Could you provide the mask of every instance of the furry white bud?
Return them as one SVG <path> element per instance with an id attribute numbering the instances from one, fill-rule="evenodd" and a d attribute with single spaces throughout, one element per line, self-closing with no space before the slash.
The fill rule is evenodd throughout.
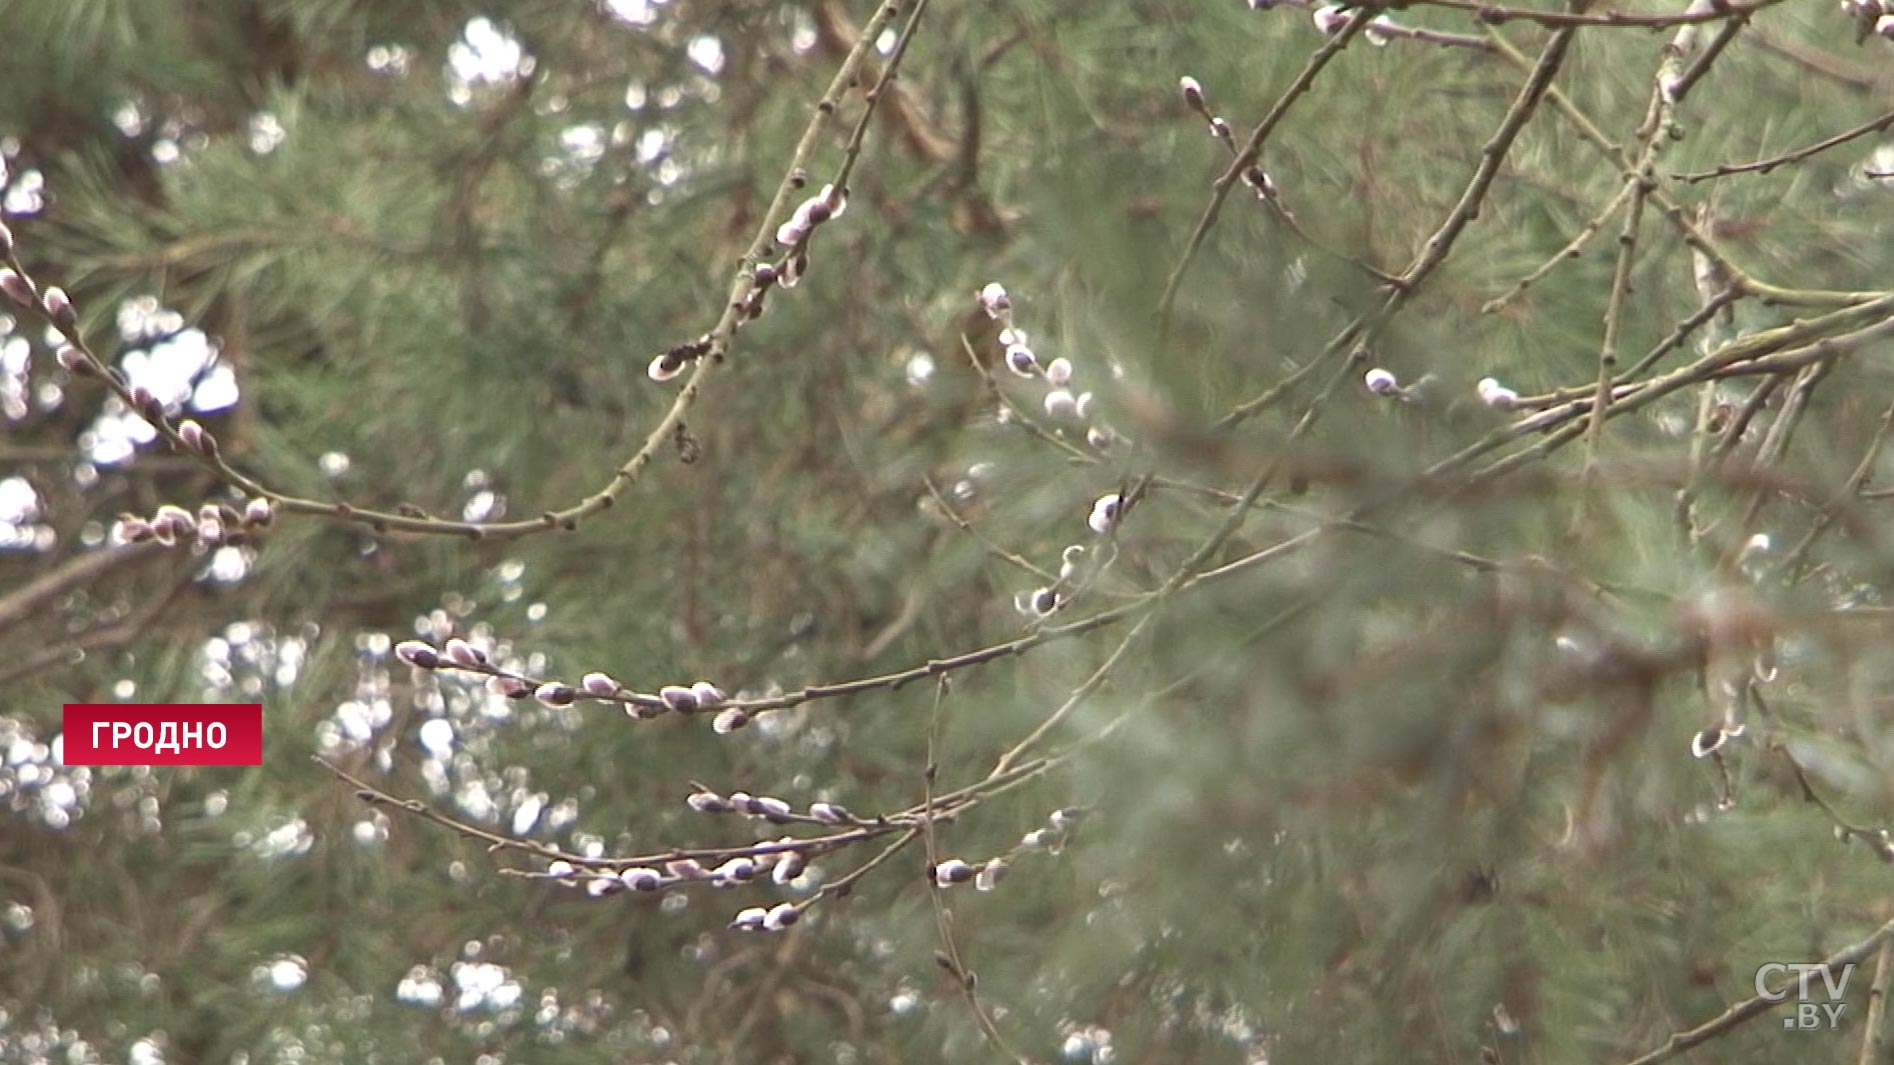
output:
<path id="1" fill-rule="evenodd" d="M 1476 391 L 1481 401 L 1488 406 L 1505 409 L 1515 406 L 1519 399 L 1518 393 L 1500 384 L 1495 378 L 1487 377 L 1477 382 Z"/>
<path id="2" fill-rule="evenodd" d="M 785 902 L 771 908 L 765 915 L 762 922 L 762 927 L 768 931 L 778 931 L 793 925 L 800 918 L 800 910 L 795 904 Z"/>
<path id="3" fill-rule="evenodd" d="M 196 520 L 186 509 L 172 504 L 166 504 L 159 507 L 152 520 L 154 530 L 162 537 L 168 534 L 181 537 L 195 535 Z"/>
<path id="4" fill-rule="evenodd" d="M 727 695 L 718 686 L 706 681 L 697 681 L 690 686 L 690 690 L 697 703 L 698 709 L 711 709 L 727 701 Z"/>
<path id="5" fill-rule="evenodd" d="M 747 856 L 736 856 L 711 870 L 712 879 L 732 883 L 748 882 L 756 876 L 757 868 L 755 860 Z"/>
<path id="6" fill-rule="evenodd" d="M 0 269 L 0 291 L 4 291 L 5 295 L 24 309 L 34 306 L 34 297 L 32 288 L 25 278 L 11 269 Z"/>
<path id="7" fill-rule="evenodd" d="M 214 437 L 195 420 L 186 420 L 178 426 L 178 437 L 188 449 L 197 454 L 208 457 L 215 456 L 218 450 Z"/>
<path id="8" fill-rule="evenodd" d="M 1065 388 L 1070 382 L 1073 375 L 1073 366 L 1069 359 L 1059 356 L 1046 365 L 1045 372 L 1047 381 L 1055 388 Z"/>
<path id="9" fill-rule="evenodd" d="M 999 319 L 1011 310 L 1010 298 L 1005 288 L 997 282 L 991 282 L 982 288 L 979 294 L 980 303 L 990 318 Z"/>
<path id="10" fill-rule="evenodd" d="M 789 803 L 779 798 L 767 796 L 753 798 L 749 806 L 750 813 L 777 822 L 786 820 L 790 817 L 792 809 Z"/>
<path id="11" fill-rule="evenodd" d="M 1313 13 L 1313 20 L 1317 29 L 1326 35 L 1333 35 L 1345 27 L 1350 17 L 1346 10 L 1340 5 L 1330 4 L 1316 9 Z"/>
<path id="12" fill-rule="evenodd" d="M 576 700 L 577 692 L 572 687 L 558 682 L 547 682 L 537 687 L 533 693 L 534 698 L 543 705 L 555 708 L 569 706 Z"/>
<path id="13" fill-rule="evenodd" d="M 1088 520 L 1088 526 L 1096 533 L 1102 535 L 1108 532 L 1115 524 L 1122 508 L 1122 501 L 1119 493 L 1110 493 L 1098 498 L 1093 504 Z"/>
<path id="14" fill-rule="evenodd" d="M 1062 388 L 1057 388 L 1047 393 L 1043 404 L 1046 415 L 1058 419 L 1065 419 L 1075 416 L 1077 407 L 1076 400 L 1072 393 Z"/>
<path id="15" fill-rule="evenodd" d="M 658 691 L 658 696 L 670 709 L 687 713 L 699 709 L 699 703 L 696 695 L 690 688 L 678 685 L 665 685 Z"/>
<path id="16" fill-rule="evenodd" d="M 780 225 L 775 234 L 776 243 L 786 248 L 793 248 L 803 243 L 810 234 L 810 223 L 807 217 L 799 212 L 794 216 Z"/>
<path id="17" fill-rule="evenodd" d="M 812 232 L 814 228 L 829 221 L 832 216 L 832 208 L 825 197 L 817 196 L 804 201 L 796 210 L 791 222 L 799 222 Z"/>
<path id="18" fill-rule="evenodd" d="M 41 299 L 42 308 L 49 318 L 62 330 L 70 330 L 76 326 L 76 311 L 70 298 L 63 289 L 56 286 L 50 286 L 45 289 Z"/>
<path id="19" fill-rule="evenodd" d="M 939 863 L 932 869 L 932 876 L 937 886 L 946 887 L 973 879 L 976 873 L 970 864 L 958 858 L 950 858 Z"/>
<path id="20" fill-rule="evenodd" d="M 438 652 L 431 645 L 419 640 L 405 640 L 395 645 L 394 652 L 399 659 L 411 665 L 425 669 L 435 669 L 440 663 Z"/>
<path id="21" fill-rule="evenodd" d="M 983 892 L 988 892 L 994 890 L 998 883 L 1009 871 L 1009 867 L 1006 862 L 998 858 L 990 860 L 981 866 L 975 878 L 976 889 Z"/>
<path id="22" fill-rule="evenodd" d="M 604 697 L 613 695 L 619 690 L 620 686 L 616 680 L 606 673 L 598 671 L 586 673 L 581 679 L 581 685 L 588 694 Z"/>
<path id="23" fill-rule="evenodd" d="M 1365 387 L 1373 394 L 1381 396 L 1394 396 L 1400 393 L 1401 387 L 1395 374 L 1383 368 L 1375 367 L 1366 372 L 1363 379 Z"/>
<path id="24" fill-rule="evenodd" d="M 1015 344 L 1007 348 L 1005 355 L 1008 368 L 1021 377 L 1032 377 L 1037 366 L 1036 355 L 1030 348 L 1022 344 Z"/>
<path id="25" fill-rule="evenodd" d="M 487 662 L 487 655 L 463 639 L 457 637 L 448 640 L 444 647 L 446 657 L 457 665 L 470 668 L 484 666 Z"/>
<path id="26" fill-rule="evenodd" d="M 805 860 L 799 851 L 783 851 L 778 854 L 771 870 L 771 878 L 777 885 L 787 885 L 799 876 L 805 867 Z"/>
<path id="27" fill-rule="evenodd" d="M 740 708 L 730 707 L 718 712 L 712 723 L 713 731 L 720 735 L 727 735 L 747 726 L 751 720 L 750 715 Z"/>
<path id="28" fill-rule="evenodd" d="M 1193 108 L 1200 110 L 1205 106 L 1202 86 L 1195 77 L 1185 76 L 1179 79 L 1179 88 L 1187 104 Z"/>
<path id="29" fill-rule="evenodd" d="M 755 931 L 763 928 L 768 916 L 768 911 L 761 907 L 748 907 L 738 912 L 731 923 L 732 928 L 745 931 Z"/>
<path id="30" fill-rule="evenodd" d="M 669 351 L 655 356 L 648 365 L 647 374 L 650 380 L 660 383 L 668 382 L 679 376 L 686 366 L 686 361 L 681 357 Z"/>
<path id="31" fill-rule="evenodd" d="M 655 870 L 647 867 L 630 867 L 620 871 L 619 878 L 626 887 L 636 891 L 650 891 L 658 889 L 662 883 L 662 874 Z"/>
<path id="32" fill-rule="evenodd" d="M 830 220 L 839 219 L 846 211 L 849 201 L 848 190 L 844 188 L 838 191 L 833 184 L 825 184 L 822 190 L 820 198 L 828 207 Z"/>
<path id="33" fill-rule="evenodd" d="M 521 698 L 530 693 L 531 685 L 521 678 L 507 675 L 492 675 L 487 680 L 485 686 L 488 691 L 494 694 L 509 698 Z"/>
<path id="34" fill-rule="evenodd" d="M 838 804 L 826 802 L 817 802 L 810 805 L 808 812 L 810 817 L 819 822 L 826 824 L 837 825 L 850 822 L 853 818 L 846 809 Z"/>

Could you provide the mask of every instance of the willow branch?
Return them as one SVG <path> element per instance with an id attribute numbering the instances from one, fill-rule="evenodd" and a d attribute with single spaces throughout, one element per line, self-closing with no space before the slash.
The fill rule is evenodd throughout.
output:
<path id="1" fill-rule="evenodd" d="M 1694 173 L 1672 173 L 1671 178 L 1688 183 L 1694 183 L 1732 175 L 1753 173 L 1766 174 L 1780 167 L 1798 163 L 1826 151 L 1870 134 L 1894 128 L 1894 110 L 1865 123 L 1810 145 L 1781 154 L 1747 163 L 1718 165 L 1714 170 Z"/>

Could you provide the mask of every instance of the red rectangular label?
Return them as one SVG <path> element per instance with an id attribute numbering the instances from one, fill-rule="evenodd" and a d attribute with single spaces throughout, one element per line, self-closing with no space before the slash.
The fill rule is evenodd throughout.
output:
<path id="1" fill-rule="evenodd" d="M 157 704 L 64 704 L 63 762 L 75 766 L 179 765 L 202 766 L 262 764 L 262 707 L 260 703 L 224 704 L 202 703 Z"/>

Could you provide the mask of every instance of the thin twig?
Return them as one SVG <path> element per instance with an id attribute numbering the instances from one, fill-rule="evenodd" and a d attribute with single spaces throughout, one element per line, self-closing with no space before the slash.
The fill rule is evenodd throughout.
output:
<path id="1" fill-rule="evenodd" d="M 1656 154 L 1654 148 L 1647 150 L 1647 159 L 1637 178 L 1625 184 L 1633 191 L 1623 227 L 1620 233 L 1604 321 L 1604 335 L 1598 358 L 1598 375 L 1588 424 L 1586 466 L 1588 470 L 1595 468 L 1604 425 L 1608 417 L 1617 368 L 1617 348 L 1624 318 L 1624 304 L 1630 289 L 1630 275 L 1634 260 L 1638 229 L 1641 221 L 1651 158 Z"/>
<path id="2" fill-rule="evenodd" d="M 5 259 L 36 296 L 31 312 L 53 326 L 129 409 L 140 414 L 173 447 L 196 458 L 222 481 L 247 496 L 271 500 L 279 513 L 308 515 L 367 525 L 375 531 L 458 536 L 476 540 L 516 538 L 555 530 L 572 530 L 581 520 L 613 506 L 620 495 L 637 483 L 656 456 L 672 445 L 677 429 L 723 361 L 734 336 L 747 317 L 745 297 L 750 290 L 753 267 L 774 244 L 775 229 L 789 211 L 789 200 L 806 184 L 806 167 L 878 38 L 900 11 L 899 3 L 879 3 L 862 36 L 843 61 L 800 138 L 748 250 L 741 256 L 719 320 L 703 338 L 704 354 L 667 411 L 632 455 L 620 464 L 606 485 L 577 503 L 525 519 L 480 522 L 451 520 L 401 510 L 389 511 L 300 497 L 272 487 L 234 468 L 218 450 L 197 451 L 186 445 L 172 419 L 142 409 L 133 399 L 129 382 L 94 353 L 78 328 L 55 322 L 38 303 L 39 288 L 13 251 Z M 880 88 L 894 77 L 916 25 L 930 0 L 917 1 L 848 145 L 835 184 L 843 187 L 859 153 L 862 136 L 881 95 Z"/>
<path id="3" fill-rule="evenodd" d="M 1355 11 L 1344 26 L 1310 56 L 1303 68 L 1251 133 L 1243 148 L 1222 175 L 1215 180 L 1211 197 L 1188 241 L 1184 253 L 1171 273 L 1159 302 L 1159 348 L 1167 343 L 1174 302 L 1183 280 L 1230 192 L 1250 166 L 1255 164 L 1268 137 L 1300 97 L 1308 91 L 1320 73 L 1371 21 L 1373 12 L 1363 7 Z"/>
<path id="4" fill-rule="evenodd" d="M 1492 314 L 1504 309 L 1559 265 L 1581 255 L 1584 248 L 1609 219 L 1619 211 L 1631 196 L 1636 185 L 1630 182 L 1622 182 L 1617 193 L 1559 250 L 1517 281 L 1503 293 L 1481 306 L 1481 314 Z"/>
<path id="5" fill-rule="evenodd" d="M 927 889 L 943 949 L 938 958 L 965 998 L 984 1036 L 995 1049 L 1019 1065 L 1028 1065 L 1028 1061 L 1010 1046 L 977 995 L 977 978 L 966 963 L 953 934 L 952 916 L 946 907 L 943 888 L 931 881 L 931 872 L 940 862 L 933 809 L 933 788 L 938 775 L 942 710 L 949 684 L 944 676 L 938 681 L 930 716 L 923 780 L 924 795 L 922 821 L 927 867 L 930 877 Z"/>
<path id="6" fill-rule="evenodd" d="M 1355 354 L 1363 353 L 1378 329 L 1397 313 L 1425 279 L 1444 261 L 1462 232 L 1476 216 L 1510 148 L 1548 90 L 1566 55 L 1576 29 L 1568 28 L 1555 31 L 1496 130 L 1480 150 L 1480 162 L 1455 205 L 1387 295 L 1381 307 L 1372 315 L 1360 315 L 1325 346 L 1321 354 L 1291 376 L 1300 377 L 1345 347 Z M 1283 382 L 1251 400 L 1241 403 L 1216 423 L 1217 431 L 1228 431 L 1274 402 L 1288 382 Z M 1341 32 L 1345 34 L 1359 23 L 1359 18 Z"/>
<path id="7" fill-rule="evenodd" d="M 958 512 L 929 477 L 923 476 L 923 484 L 941 511 L 957 528 L 975 539 L 993 556 L 1031 575 L 1048 582 L 1055 581 L 1054 575 L 1021 556 L 1001 546 L 982 533 Z"/>
<path id="8" fill-rule="evenodd" d="M 1056 727 L 1080 703 L 1101 687 L 1108 675 L 1120 662 L 1154 615 L 1147 612 L 1126 632 L 1117 646 L 1085 680 L 1068 694 L 1065 700 L 1035 728 L 997 760 L 989 776 L 998 776 L 1012 768 L 1015 762 Z"/>
<path id="9" fill-rule="evenodd" d="M 1612 11 L 1599 14 L 1552 12 L 1506 7 L 1469 0 L 1407 0 L 1413 6 L 1431 6 L 1466 11 L 1477 15 L 1481 21 L 1495 25 L 1510 21 L 1525 21 L 1552 28 L 1606 27 L 1657 29 L 1704 23 L 1746 17 L 1783 1 L 1768 0 L 1746 5 L 1721 3 L 1709 10 L 1692 10 L 1677 14 L 1636 14 Z"/>
<path id="10" fill-rule="evenodd" d="M 1694 1028 L 1672 1033 L 1661 1046 L 1623 1064 L 1628 1065 L 1655 1065 L 1720 1036 L 1742 1024 L 1766 1013 L 1793 997 L 1789 992 L 1794 986 L 1793 979 L 1732 1005 L 1716 1017 Z M 1821 969 L 1835 970 L 1856 964 L 1865 959 L 1894 934 L 1894 920 L 1890 920 L 1863 940 L 1839 951 L 1817 964 Z"/>
<path id="11" fill-rule="evenodd" d="M 1838 511 L 1859 498 L 1894 425 L 1894 405 L 1890 405 L 1883 413 L 1863 457 L 1829 504 L 1823 507 L 1814 525 L 1785 557 L 1778 570 L 1787 575 L 1790 584 L 1798 583 L 1803 575 L 1802 565 L 1814 544 L 1835 522 Z"/>
<path id="12" fill-rule="evenodd" d="M 1684 207 L 1660 187 L 1648 190 L 1649 199 L 1689 247 L 1706 255 L 1731 281 L 1732 286 L 1745 293 L 1785 305 L 1840 307 L 1867 302 L 1884 293 L 1785 288 L 1760 281 L 1737 265 L 1689 217 Z M 1587 113 L 1558 88 L 1552 87 L 1546 91 L 1546 101 L 1627 178 L 1634 174 L 1634 164 Z M 1488 30 L 1497 52 L 1516 66 L 1527 67 L 1533 62 L 1504 35 Z"/>
<path id="13" fill-rule="evenodd" d="M 1864 136 L 1894 127 L 1894 110 L 1865 123 L 1807 146 L 1778 155 L 1742 164 L 1723 164 L 1710 171 L 1690 173 L 1672 173 L 1671 178 L 1688 183 L 1694 183 L 1736 174 L 1757 173 L 1765 174 L 1780 167 L 1800 162 L 1820 153 Z"/>
<path id="14" fill-rule="evenodd" d="M 1874 976 L 1870 989 L 1860 1051 L 1857 1060 L 1857 1065 L 1876 1065 L 1882 1060 L 1880 1050 L 1885 1037 L 1885 1012 L 1890 983 L 1894 978 L 1894 938 L 1883 940 L 1877 952 Z"/>

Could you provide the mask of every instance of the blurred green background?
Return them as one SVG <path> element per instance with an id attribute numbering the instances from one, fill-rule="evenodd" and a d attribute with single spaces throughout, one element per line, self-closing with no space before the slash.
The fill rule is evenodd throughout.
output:
<path id="1" fill-rule="evenodd" d="M 618 505 L 569 531 L 506 541 L 375 535 L 362 525 L 286 514 L 255 546 L 114 550 L 114 517 L 235 498 L 91 380 L 60 369 L 44 322 L 21 313 L 0 320 L 0 1062 L 822 1062 L 919 1061 L 1567 1063 L 1627 1060 L 1753 994 L 1759 965 L 1819 959 L 1893 918 L 1888 866 L 1863 842 L 1894 806 L 1886 525 L 1876 430 L 1892 397 L 1885 340 L 1810 380 L 1747 378 L 1678 391 L 1473 491 L 1413 478 L 1512 419 L 1474 398 L 1487 375 L 1528 396 L 1594 382 L 1622 217 L 1501 312 L 1481 307 L 1551 256 L 1618 194 L 1621 172 L 1546 104 L 1512 144 L 1470 229 L 1358 362 L 1329 356 L 1233 433 L 1209 425 L 1302 368 L 1382 294 L 1360 262 L 1399 275 L 1457 204 L 1525 76 L 1466 12 L 1417 6 L 1390 17 L 1467 41 L 1350 43 L 1270 136 L 1262 159 L 1300 233 L 1238 184 L 1181 285 L 1167 335 L 1159 298 L 1229 157 L 1177 91 L 1193 75 L 1242 141 L 1324 41 L 1306 10 L 1172 0 L 933 5 L 867 133 L 846 215 L 820 228 L 806 282 L 775 293 L 687 417 L 694 462 L 668 447 Z M 32 277 L 70 290 L 98 354 L 217 435 L 230 462 L 282 492 L 471 521 L 530 517 L 598 490 L 671 406 L 646 362 L 711 327 L 821 91 L 874 8 L 860 3 L 0 0 L 0 206 Z M 709 678 L 741 698 L 903 668 L 1124 606 L 1150 620 L 1035 749 L 1065 760 L 938 828 L 939 856 L 997 856 L 1064 807 L 1087 811 L 1057 849 L 1020 854 L 998 890 L 930 889 L 918 842 L 779 936 L 728 931 L 738 908 L 803 897 L 873 857 L 871 845 L 825 855 L 799 886 L 604 896 L 499 872 L 540 867 L 417 819 L 367 807 L 311 756 L 486 830 L 598 855 L 744 844 L 785 830 L 688 810 L 692 782 L 875 814 L 919 805 L 931 748 L 940 792 L 973 784 L 1114 655 L 1130 621 L 958 672 L 940 703 L 930 682 L 798 706 L 721 737 L 703 719 L 632 722 L 608 705 L 549 708 L 397 662 L 395 641 L 463 635 L 518 671 L 570 680 L 598 668 L 639 689 Z M 1875 118 L 1894 97 L 1893 52 L 1826 4 L 1780 4 L 1736 31 L 1662 133 L 1657 182 L 1752 277 L 1787 289 L 1876 291 L 1894 270 L 1894 140 L 1881 131 L 1772 173 L 1686 184 L 1668 176 L 1775 155 Z M 56 758 L 61 702 L 260 699 L 267 749 L 262 769 L 74 769 Z M 1115 446 L 1091 449 L 1080 425 L 1037 436 L 993 400 L 960 339 L 995 353 L 975 292 L 998 280 L 1042 362 L 1063 355 Z M 1554 85 L 1633 154 L 1668 30 L 1584 29 Z M 1620 315 L 1624 367 L 1703 305 L 1687 244 L 1647 205 Z M 1838 1030 L 1785 1031 L 1773 1014 L 1720 1038 L 1704 1062 L 1855 1061 L 1873 965 L 1852 979 Z M 1236 492 L 1285 462 L 1213 566 L 1317 529 L 1307 546 L 1151 605 L 1143 600 L 1219 529 Z M 1698 496 L 1693 537 L 1676 518 L 1700 402 L 1759 412 Z M 1016 609 L 1059 563 L 1071 543 L 1110 563 L 1049 620 Z M 1691 758 L 1691 738 L 1722 715 L 1728 673 L 1751 716 L 1719 760 Z M 1747 299 L 1720 335 L 1767 330 L 1829 309 Z M 855 91 L 817 142 L 811 184 L 833 175 L 863 100 Z M 1086 528 L 1095 498 L 1157 476 L 1107 540 Z M 1042 427 L 1044 387 L 994 365 L 999 389 Z M 1424 386 L 1409 404 L 1359 387 L 1370 364 Z M 1552 31 L 1516 20 L 1491 30 L 1535 57 Z M 970 1002 L 941 951 L 978 973 Z M 47 592 L 85 558 L 121 555 Z M 1654 373 L 1696 359 L 1695 334 Z M 975 531 L 944 520 L 930 482 Z"/>

